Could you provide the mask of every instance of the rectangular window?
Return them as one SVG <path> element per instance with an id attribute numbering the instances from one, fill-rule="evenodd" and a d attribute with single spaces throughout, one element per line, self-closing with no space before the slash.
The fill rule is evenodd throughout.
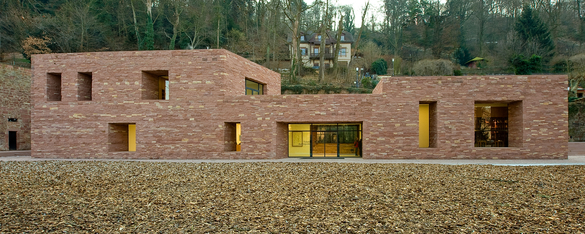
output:
<path id="1" fill-rule="evenodd" d="M 474 110 L 475 128 L 475 147 L 509 147 L 508 137 L 509 122 L 508 115 L 508 103 L 486 102 L 476 102 Z"/>
<path id="2" fill-rule="evenodd" d="M 301 54 L 302 56 L 306 56 L 307 54 L 307 48 L 301 48 Z"/>
<path id="3" fill-rule="evenodd" d="M 345 41 L 345 36 L 343 35 L 341 35 L 341 41 Z"/>
<path id="4" fill-rule="evenodd" d="M 62 100 L 61 87 L 62 80 L 61 73 L 47 73 L 47 84 L 46 88 L 47 100 L 50 101 L 60 101 Z"/>
<path id="5" fill-rule="evenodd" d="M 314 48 L 314 49 L 313 53 L 316 54 L 320 53 L 319 52 L 319 48 Z"/>
<path id="6" fill-rule="evenodd" d="M 17 132 L 15 131 L 10 131 L 8 132 L 9 138 L 9 150 L 17 150 Z"/>
<path id="7" fill-rule="evenodd" d="M 322 38 L 321 35 L 318 35 L 318 39 L 320 42 Z"/>
<path id="8" fill-rule="evenodd" d="M 78 73 L 77 84 L 78 92 L 77 97 L 79 101 L 91 101 L 92 99 L 92 73 L 90 72 L 80 72 Z"/>
<path id="9" fill-rule="evenodd" d="M 300 40 L 303 41 L 305 41 L 305 37 L 306 36 L 302 35 Z"/>
<path id="10" fill-rule="evenodd" d="M 135 123 L 109 123 L 108 126 L 108 152 L 132 151 L 136 151 L 136 127 Z"/>
<path id="11" fill-rule="evenodd" d="M 241 124 L 239 123 L 225 123 L 224 126 L 224 143 L 225 143 L 224 147 L 224 151 L 241 151 Z"/>
<path id="12" fill-rule="evenodd" d="M 155 71 L 142 71 L 142 99 L 149 100 L 169 100 L 170 93 L 169 90 L 169 80 L 168 76 L 169 76 L 168 70 L 157 70 Z"/>
<path id="13" fill-rule="evenodd" d="M 246 95 L 264 95 L 264 89 L 265 85 L 248 79 L 245 80 L 246 90 Z"/>
<path id="14" fill-rule="evenodd" d="M 436 102 L 419 102 L 419 148 L 436 148 L 437 136 L 437 130 L 436 126 L 437 120 Z"/>
<path id="15" fill-rule="evenodd" d="M 346 48 L 341 48 L 339 52 L 339 56 L 345 57 L 346 55 Z"/>

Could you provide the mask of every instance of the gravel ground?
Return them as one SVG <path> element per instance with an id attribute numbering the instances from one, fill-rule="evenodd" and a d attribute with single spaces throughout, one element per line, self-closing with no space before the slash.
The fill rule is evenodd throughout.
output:
<path id="1" fill-rule="evenodd" d="M 81 162 L 47 161 L 43 162 L 0 162 L 0 232 L 73 232 L 77 233 L 156 232 L 173 233 L 178 232 L 215 233 L 245 232 L 260 233 L 270 232 L 325 233 L 450 232 L 496 232 L 585 233 L 585 166 L 559 166 L 511 167 L 476 165 L 365 164 L 335 163 L 167 163 L 145 162 Z"/>

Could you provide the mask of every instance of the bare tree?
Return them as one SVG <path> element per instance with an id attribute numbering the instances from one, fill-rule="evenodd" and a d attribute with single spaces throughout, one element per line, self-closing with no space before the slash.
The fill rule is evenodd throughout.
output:
<path id="1" fill-rule="evenodd" d="M 355 52 L 353 53 L 356 57 L 357 56 L 359 48 L 359 44 L 362 32 L 363 32 L 364 27 L 365 23 L 365 19 L 369 6 L 369 1 L 367 1 L 365 7 L 363 11 L 362 18 L 360 30 L 359 30 L 355 45 Z"/>

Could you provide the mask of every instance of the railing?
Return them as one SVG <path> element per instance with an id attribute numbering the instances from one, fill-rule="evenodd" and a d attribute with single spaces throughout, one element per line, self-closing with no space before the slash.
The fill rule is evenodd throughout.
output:
<path id="1" fill-rule="evenodd" d="M 311 53 L 309 57 L 311 58 L 309 59 L 319 59 L 320 57 L 320 53 Z M 328 60 L 333 59 L 333 53 L 325 53 L 324 55 L 325 59 L 329 59 Z"/>

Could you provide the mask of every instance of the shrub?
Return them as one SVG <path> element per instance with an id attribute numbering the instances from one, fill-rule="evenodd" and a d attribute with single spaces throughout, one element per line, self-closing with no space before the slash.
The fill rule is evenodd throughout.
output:
<path id="1" fill-rule="evenodd" d="M 361 80 L 362 88 L 371 88 L 372 84 L 372 81 L 370 77 L 366 77 Z"/>
<path id="2" fill-rule="evenodd" d="M 516 75 L 529 75 L 535 72 L 541 72 L 542 70 L 542 57 L 537 55 L 532 55 L 530 59 L 524 59 L 524 55 L 516 55 L 511 59 L 511 63 L 513 68 Z"/>
<path id="3" fill-rule="evenodd" d="M 424 60 L 416 62 L 413 67 L 414 74 L 420 76 L 451 76 L 454 74 L 453 65 L 450 61 L 442 59 L 438 59 L 436 60 Z"/>
<path id="4" fill-rule="evenodd" d="M 387 72 L 388 66 L 387 61 L 381 58 L 373 62 L 371 66 L 372 66 L 372 71 L 379 75 L 383 75 L 387 74 Z"/>

